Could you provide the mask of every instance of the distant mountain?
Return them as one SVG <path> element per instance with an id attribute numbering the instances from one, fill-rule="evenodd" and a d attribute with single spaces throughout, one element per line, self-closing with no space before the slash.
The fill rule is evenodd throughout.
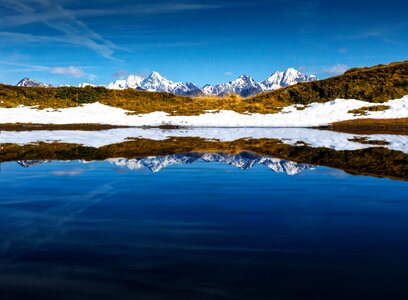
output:
<path id="1" fill-rule="evenodd" d="M 171 93 L 179 95 L 183 95 L 188 96 L 197 95 L 201 93 L 201 91 L 198 87 L 191 83 L 174 82 L 167 79 L 163 77 L 157 72 L 153 72 L 153 73 L 142 81 L 140 85 L 141 88 L 148 91 L 165 92 Z"/>
<path id="2" fill-rule="evenodd" d="M 216 85 L 207 85 L 203 87 L 203 91 L 205 95 L 220 96 L 225 96 L 231 94 L 237 94 L 245 97 L 257 94 L 263 91 L 261 86 L 251 77 L 246 75 L 242 75 L 235 80 L 227 83 Z"/>
<path id="3" fill-rule="evenodd" d="M 129 159 L 121 158 L 109 159 L 108 161 L 118 166 L 124 166 L 132 170 L 142 169 L 145 168 L 153 172 L 158 172 L 164 168 L 172 165 L 185 164 L 190 164 L 198 161 L 209 162 L 216 162 L 231 165 L 246 170 L 258 165 L 263 165 L 277 173 L 285 173 L 289 175 L 294 175 L 308 169 L 312 169 L 316 167 L 314 166 L 306 164 L 300 164 L 285 160 L 262 156 L 247 152 L 243 152 L 236 155 L 230 155 L 223 153 L 197 153 L 177 154 L 162 156 L 156 156 L 137 159 Z"/>
<path id="4" fill-rule="evenodd" d="M 43 83 L 29 78 L 23 78 L 23 79 L 19 81 L 16 85 L 16 86 L 27 87 L 52 87 L 52 85 Z"/>
<path id="5" fill-rule="evenodd" d="M 135 75 L 130 75 L 126 80 L 118 80 L 107 85 L 107 89 L 115 89 L 119 90 L 129 88 L 138 89 L 155 92 L 165 92 L 178 95 L 189 96 L 207 95 L 214 96 L 225 96 L 231 94 L 237 94 L 243 97 L 246 97 L 292 85 L 302 82 L 308 82 L 317 80 L 317 77 L 313 75 L 308 76 L 297 70 L 291 68 L 284 72 L 276 72 L 264 81 L 260 82 L 256 82 L 252 77 L 246 75 L 242 75 L 235 80 L 229 82 L 216 85 L 206 85 L 201 89 L 192 83 L 174 82 L 162 77 L 158 72 L 154 72 L 145 78 Z"/>
<path id="6" fill-rule="evenodd" d="M 288 68 L 285 72 L 276 72 L 266 79 L 266 80 L 259 83 L 263 91 L 270 91 L 294 85 L 298 83 L 305 82 L 309 82 L 318 80 L 317 76 L 312 75 L 308 76 L 297 70 L 292 68 Z"/>
<path id="7" fill-rule="evenodd" d="M 107 89 L 116 89 L 120 90 L 129 88 L 138 89 L 154 92 L 165 92 L 174 94 L 178 95 L 189 96 L 197 96 L 202 94 L 201 89 L 195 85 L 191 83 L 175 82 L 169 80 L 163 77 L 157 72 L 152 72 L 149 76 L 145 78 L 135 75 L 131 75 L 125 80 L 118 80 L 114 82 L 107 85 Z"/>
<path id="8" fill-rule="evenodd" d="M 236 94 L 245 97 L 252 96 L 264 92 L 270 91 L 289 86 L 302 82 L 307 82 L 319 80 L 313 75 L 308 76 L 292 68 L 290 68 L 284 72 L 275 72 L 268 78 L 261 82 L 257 82 L 251 77 L 246 75 L 242 75 L 235 80 L 225 83 L 214 85 L 205 85 L 202 89 L 192 83 L 186 82 L 174 82 L 167 79 L 162 76 L 157 72 L 153 72 L 146 78 L 136 75 L 131 75 L 126 79 L 120 80 L 107 84 L 106 88 L 114 90 L 132 89 L 143 90 L 154 92 L 164 92 L 184 96 L 198 96 L 202 95 L 217 96 L 226 96 L 230 94 Z M 42 83 L 38 81 L 28 78 L 24 78 L 16 85 L 24 87 L 52 87 L 51 85 Z M 96 86 L 89 83 L 80 83 L 77 87 L 82 88 Z"/>
<path id="9" fill-rule="evenodd" d="M 267 79 L 261 82 L 257 82 L 249 76 L 245 75 L 240 76 L 238 79 L 223 84 L 215 85 L 207 85 L 203 87 L 203 94 L 215 96 L 224 96 L 230 94 L 237 94 L 243 97 L 253 96 L 260 93 L 274 90 L 293 85 L 302 82 L 309 82 L 318 80 L 316 76 L 312 75 L 308 76 L 292 68 L 290 68 L 284 72 L 275 72 Z"/>
<path id="10" fill-rule="evenodd" d="M 140 85 L 144 79 L 145 78 L 135 75 L 131 75 L 125 80 L 115 80 L 117 81 L 111 83 L 106 86 L 109 89 L 114 89 L 118 90 L 130 88 L 136 89 L 140 87 Z"/>

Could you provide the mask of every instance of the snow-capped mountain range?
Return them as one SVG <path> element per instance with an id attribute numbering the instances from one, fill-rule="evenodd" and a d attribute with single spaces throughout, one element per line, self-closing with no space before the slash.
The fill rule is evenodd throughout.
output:
<path id="1" fill-rule="evenodd" d="M 225 96 L 231 94 L 237 94 L 243 97 L 255 95 L 263 92 L 270 91 L 304 82 L 315 81 L 319 79 L 313 75 L 306 75 L 296 69 L 290 68 L 283 72 L 275 72 L 265 80 L 257 83 L 253 78 L 247 75 L 241 75 L 235 80 L 225 83 L 214 85 L 206 85 L 200 89 L 200 88 L 192 83 L 174 82 L 162 77 L 159 73 L 155 72 L 145 78 L 135 75 L 131 75 L 125 80 L 118 80 L 107 85 L 108 89 L 116 89 L 137 88 L 143 90 L 159 92 L 166 92 L 178 95 L 191 96 L 203 95 L 214 96 Z"/>
<path id="2" fill-rule="evenodd" d="M 315 75 L 306 75 L 299 71 L 293 68 L 289 68 L 284 72 L 276 72 L 274 73 L 264 81 L 258 83 L 263 91 L 269 91 L 277 89 L 294 85 L 298 83 L 305 82 L 309 82 L 319 80 Z"/>
<path id="3" fill-rule="evenodd" d="M 16 85 L 16 86 L 27 87 L 52 87 L 52 85 L 43 83 L 29 78 L 23 78 L 23 79 L 19 81 Z"/>
<path id="4" fill-rule="evenodd" d="M 275 72 L 265 80 L 257 83 L 252 77 L 245 75 L 241 75 L 235 80 L 225 83 L 214 85 L 206 85 L 201 88 L 194 84 L 189 82 L 174 82 L 163 77 L 157 72 L 153 72 L 146 78 L 136 75 L 129 75 L 127 79 L 117 80 L 106 85 L 106 88 L 111 89 L 120 90 L 129 88 L 154 92 L 165 92 L 178 95 L 187 96 L 198 96 L 202 95 L 213 96 L 225 96 L 231 94 L 236 94 L 245 97 L 252 96 L 264 92 L 270 91 L 304 82 L 315 81 L 319 79 L 313 75 L 306 75 L 296 69 L 290 68 L 283 72 Z M 52 87 L 50 85 L 26 78 L 17 83 L 18 86 L 33 87 L 43 86 L 44 87 Z M 82 88 L 95 85 L 87 83 L 78 84 L 78 87 Z"/>
<path id="5" fill-rule="evenodd" d="M 275 72 L 265 80 L 257 83 L 252 77 L 246 75 L 242 75 L 235 80 L 227 83 L 216 85 L 207 85 L 202 88 L 204 94 L 209 95 L 224 96 L 230 94 L 237 94 L 245 97 L 255 95 L 264 92 L 270 91 L 289 86 L 297 84 L 297 83 L 314 81 L 318 80 L 316 76 L 312 75 L 308 76 L 299 71 L 292 68 L 290 68 L 284 72 Z"/>
<path id="6" fill-rule="evenodd" d="M 202 94 L 201 89 L 195 85 L 191 83 L 175 82 L 169 80 L 163 77 L 157 72 L 152 72 L 149 76 L 145 78 L 135 75 L 131 75 L 125 80 L 118 80 L 107 85 L 106 87 L 109 89 L 125 89 L 129 88 L 149 91 L 154 92 L 165 92 L 174 94 L 178 95 L 189 96 L 197 96 Z"/>
<path id="7" fill-rule="evenodd" d="M 243 97 L 245 97 L 257 94 L 263 92 L 263 91 L 259 83 L 258 83 L 251 77 L 246 75 L 242 75 L 236 79 L 236 80 L 221 84 L 217 85 L 208 85 L 204 86 L 202 90 L 205 95 L 218 96 L 225 96 L 231 94 L 237 94 Z"/>
<path id="8" fill-rule="evenodd" d="M 257 165 L 262 165 L 277 173 L 284 173 L 288 175 L 295 175 L 301 172 L 309 169 L 314 170 L 316 166 L 305 164 L 299 164 L 291 161 L 262 156 L 248 152 L 242 152 L 235 155 L 231 155 L 223 153 L 195 153 L 175 154 L 163 156 L 154 156 L 134 159 L 118 158 L 107 159 L 108 162 L 120 167 L 125 167 L 131 170 L 147 169 L 148 170 L 155 173 L 160 171 L 163 169 L 172 165 L 191 164 L 199 161 L 209 163 L 221 163 L 231 165 L 243 170 L 247 170 Z M 31 167 L 50 162 L 49 160 L 23 160 L 16 162 L 23 167 Z M 80 161 L 83 163 L 89 163 L 85 161 Z"/>

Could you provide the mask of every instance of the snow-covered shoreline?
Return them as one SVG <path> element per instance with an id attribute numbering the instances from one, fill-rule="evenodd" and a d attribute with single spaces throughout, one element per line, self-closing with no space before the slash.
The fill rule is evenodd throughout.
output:
<path id="1" fill-rule="evenodd" d="M 381 104 L 391 107 L 383 111 L 368 112 L 366 116 L 356 116 L 348 111 L 368 106 L 375 106 L 380 104 L 355 100 L 339 99 L 324 103 L 313 103 L 305 107 L 294 105 L 286 107 L 280 112 L 275 114 L 242 114 L 232 111 L 209 112 L 198 116 L 172 116 L 162 112 L 153 112 L 148 114 L 132 115 L 128 111 L 118 108 L 107 106 L 97 102 L 79 107 L 60 109 L 48 109 L 40 110 L 34 107 L 21 106 L 14 108 L 0 108 L 0 123 L 24 123 L 47 124 L 98 124 L 141 127 L 142 126 L 159 126 L 166 125 L 196 127 L 311 127 L 324 126 L 334 122 L 366 118 L 381 119 L 408 118 L 408 95 L 400 99 L 392 100 Z"/>

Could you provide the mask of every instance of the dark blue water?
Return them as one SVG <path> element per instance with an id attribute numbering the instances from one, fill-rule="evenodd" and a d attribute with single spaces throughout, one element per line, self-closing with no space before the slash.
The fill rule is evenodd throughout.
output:
<path id="1" fill-rule="evenodd" d="M 341 171 L 322 167 L 304 171 L 294 176 L 275 173 L 263 166 L 256 166 L 250 170 L 241 170 L 229 165 L 199 162 L 192 165 L 171 166 L 156 174 L 145 170 L 132 171 L 104 162 L 85 164 L 74 162 L 54 162 L 25 168 L 13 162 L 2 164 L 0 179 L 0 299 L 394 299 L 408 299 L 408 182 L 348 175 Z"/>

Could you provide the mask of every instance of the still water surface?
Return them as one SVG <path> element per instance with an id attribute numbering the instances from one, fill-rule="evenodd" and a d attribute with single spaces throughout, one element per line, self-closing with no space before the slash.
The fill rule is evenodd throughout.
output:
<path id="1" fill-rule="evenodd" d="M 408 299 L 408 182 L 364 176 L 353 176 L 337 169 L 299 165 L 300 171 L 291 176 L 284 172 L 278 173 L 261 164 L 245 170 L 223 163 L 198 160 L 193 163 L 172 165 L 155 173 L 145 168 L 134 170 L 117 162 L 101 162 L 57 161 L 34 165 L 28 168 L 14 162 L 2 163 L 0 177 L 0 299 L 402 299 Z"/>

